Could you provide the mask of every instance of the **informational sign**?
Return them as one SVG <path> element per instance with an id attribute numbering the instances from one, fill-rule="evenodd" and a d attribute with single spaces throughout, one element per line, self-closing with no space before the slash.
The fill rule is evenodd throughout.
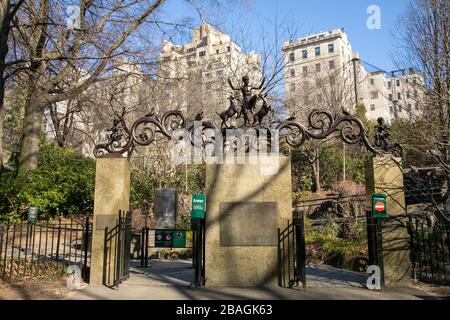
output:
<path id="1" fill-rule="evenodd" d="M 173 230 L 155 230 L 155 247 L 162 248 L 172 248 L 173 246 Z"/>
<path id="2" fill-rule="evenodd" d="M 387 216 L 386 199 L 386 195 L 384 194 L 373 194 L 372 197 L 372 211 L 373 217 L 378 218 L 384 218 Z"/>
<path id="3" fill-rule="evenodd" d="M 186 246 L 186 231 L 182 230 L 174 230 L 173 233 L 173 248 L 185 248 Z"/>
<path id="4" fill-rule="evenodd" d="M 30 207 L 28 211 L 28 222 L 33 223 L 37 221 L 38 213 L 38 208 L 34 207 Z"/>
<path id="5" fill-rule="evenodd" d="M 192 198 L 192 218 L 195 219 L 204 219 L 205 217 L 205 207 L 206 199 L 205 195 L 199 194 L 194 194 Z"/>

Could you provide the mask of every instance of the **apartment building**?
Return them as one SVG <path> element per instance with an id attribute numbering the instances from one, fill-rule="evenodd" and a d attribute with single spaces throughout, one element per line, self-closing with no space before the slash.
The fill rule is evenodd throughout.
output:
<path id="1" fill-rule="evenodd" d="M 289 112 L 304 113 L 311 109 L 322 107 L 332 109 L 344 107 L 347 111 L 355 111 L 355 95 L 353 73 L 355 67 L 360 78 L 365 78 L 365 70 L 358 64 L 354 65 L 352 60 L 359 56 L 353 52 L 346 33 L 343 29 L 335 29 L 330 31 L 305 36 L 295 41 L 285 42 L 282 49 L 285 57 L 285 97 Z M 357 97 L 362 101 L 363 95 Z"/>
<path id="2" fill-rule="evenodd" d="M 382 71 L 370 73 L 367 79 L 367 93 L 366 102 L 367 118 L 373 120 L 382 117 L 389 123 L 391 123 L 398 119 L 402 119 L 413 120 L 418 117 L 422 116 L 423 110 L 420 103 L 423 92 L 424 79 L 422 74 L 411 70 L 400 70 L 389 75 Z"/>
<path id="3" fill-rule="evenodd" d="M 228 95 L 234 94 L 228 85 L 227 80 L 229 76 L 236 86 L 240 85 L 242 76 L 249 75 L 253 86 L 258 86 L 262 79 L 262 73 L 260 67 L 260 56 L 253 52 L 246 54 L 236 43 L 232 42 L 230 36 L 205 23 L 198 28 L 193 29 L 191 42 L 181 45 L 177 45 L 164 40 L 162 51 L 160 55 L 160 69 L 158 73 L 158 81 L 162 92 L 161 107 L 168 109 L 179 109 L 193 115 L 201 110 L 211 119 L 217 118 L 216 112 L 221 112 L 229 107 Z"/>
<path id="4" fill-rule="evenodd" d="M 288 113 L 295 113 L 304 118 L 312 109 L 321 108 L 337 111 L 342 108 L 353 113 L 357 104 L 364 105 L 366 109 L 366 115 L 369 120 L 375 120 L 382 116 L 389 124 L 398 119 L 414 118 L 421 115 L 421 107 L 418 101 L 422 92 L 423 76 L 413 70 L 400 70 L 400 74 L 396 73 L 392 76 L 388 76 L 383 72 L 368 72 L 359 58 L 359 54 L 353 51 L 347 35 L 344 29 L 333 29 L 333 30 L 305 36 L 295 41 L 285 42 L 282 49 L 285 57 L 285 99 Z"/>

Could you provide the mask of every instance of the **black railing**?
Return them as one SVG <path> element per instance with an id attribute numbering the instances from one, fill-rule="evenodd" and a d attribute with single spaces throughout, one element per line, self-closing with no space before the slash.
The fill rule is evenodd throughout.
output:
<path id="1" fill-rule="evenodd" d="M 43 278 L 51 276 L 60 275 L 65 271 L 65 267 L 72 265 L 78 265 L 80 269 L 84 281 L 88 282 L 90 263 L 90 253 L 92 234 L 92 225 L 88 216 L 83 223 L 75 222 L 71 219 L 69 223 L 63 223 L 61 219 L 56 223 L 44 222 L 29 223 L 25 222 L 0 225 L 0 279 L 7 282 L 27 278 L 33 278 L 38 277 Z"/>
<path id="2" fill-rule="evenodd" d="M 425 212 L 418 214 L 409 214 L 409 224 L 411 256 L 413 271 L 413 278 L 427 283 L 440 284 L 450 284 L 450 222 L 444 217 L 435 216 L 429 212 Z"/>
<path id="3" fill-rule="evenodd" d="M 119 217 L 117 221 L 116 226 L 111 229 L 105 228 L 104 248 L 103 281 L 104 285 L 111 288 L 118 289 L 121 282 L 129 278 L 130 270 L 131 244 L 131 216 L 130 212 L 125 215 L 119 212 Z"/>
<path id="4" fill-rule="evenodd" d="M 294 215 L 293 223 L 288 223 L 286 230 L 278 229 L 278 283 L 280 287 L 287 287 L 292 288 L 295 283 L 298 287 L 300 281 L 304 290 L 306 287 L 306 257 L 305 238 L 304 213 L 301 212 Z"/>

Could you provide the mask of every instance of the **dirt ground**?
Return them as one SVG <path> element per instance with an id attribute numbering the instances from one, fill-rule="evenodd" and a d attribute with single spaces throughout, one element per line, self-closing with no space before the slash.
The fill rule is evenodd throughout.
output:
<path id="1" fill-rule="evenodd" d="M 51 281 L 38 281 L 29 280 L 15 283 L 4 283 L 0 282 L 0 300 L 57 300 L 62 299 L 70 295 L 73 292 L 66 288 L 65 280 Z"/>

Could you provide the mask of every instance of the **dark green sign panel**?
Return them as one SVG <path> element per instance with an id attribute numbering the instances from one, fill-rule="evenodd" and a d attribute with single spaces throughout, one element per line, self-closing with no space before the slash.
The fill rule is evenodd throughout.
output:
<path id="1" fill-rule="evenodd" d="M 173 233 L 173 248 L 185 248 L 186 246 L 186 231 L 182 230 L 174 230 Z"/>
<path id="2" fill-rule="evenodd" d="M 28 222 L 33 223 L 37 221 L 38 213 L 38 208 L 34 207 L 30 207 L 28 210 Z"/>
<path id="3" fill-rule="evenodd" d="M 205 207 L 206 199 L 205 195 L 199 194 L 194 194 L 192 198 L 192 218 L 195 219 L 204 219 L 205 217 Z"/>
<path id="4" fill-rule="evenodd" d="M 173 246 L 173 230 L 155 230 L 155 247 L 164 248 L 172 248 Z"/>
<path id="5" fill-rule="evenodd" d="M 384 194 L 373 194 L 372 197 L 372 211 L 373 217 L 378 218 L 385 218 L 387 215 L 387 206 L 386 195 Z"/>

